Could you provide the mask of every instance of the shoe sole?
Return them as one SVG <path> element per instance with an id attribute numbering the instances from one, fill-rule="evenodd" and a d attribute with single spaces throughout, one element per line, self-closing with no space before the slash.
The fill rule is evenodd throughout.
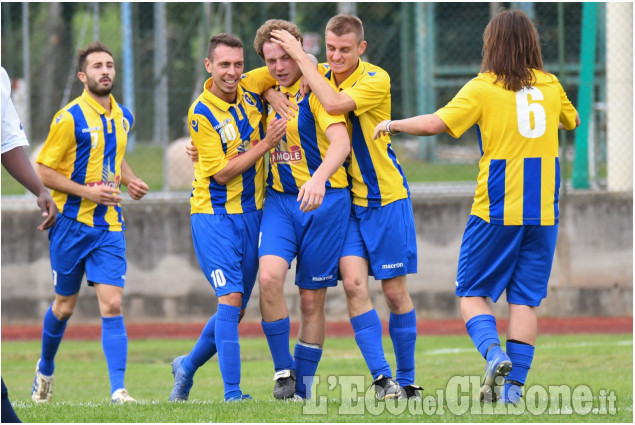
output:
<path id="1" fill-rule="evenodd" d="M 485 376 L 483 382 L 479 391 L 479 398 L 481 402 L 488 401 L 492 402 L 496 401 L 499 396 L 495 390 L 496 384 L 496 380 L 499 376 L 506 377 L 512 369 L 512 363 L 508 360 L 504 360 L 499 363 L 496 367 L 493 374 L 493 378 L 491 383 L 487 383 L 487 376 Z"/>

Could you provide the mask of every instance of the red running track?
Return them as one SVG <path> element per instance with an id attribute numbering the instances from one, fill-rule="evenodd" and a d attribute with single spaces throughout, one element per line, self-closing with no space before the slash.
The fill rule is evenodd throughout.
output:
<path id="1" fill-rule="evenodd" d="M 574 317 L 572 318 L 539 318 L 538 323 L 539 334 L 603 333 L 633 333 L 633 317 Z M 197 339 L 206 323 L 132 323 L 126 325 L 128 335 L 130 339 L 165 338 Z M 466 335 L 465 327 L 462 321 L 456 319 L 448 320 L 433 319 L 418 321 L 417 326 L 419 335 Z M 34 326 L 6 325 L 1 327 L 1 341 L 32 340 L 41 339 L 42 325 Z M 80 340 L 97 340 L 101 338 L 101 325 L 77 325 L 69 324 L 64 336 L 65 339 Z M 350 322 L 327 322 L 327 337 L 349 337 L 354 336 Z M 264 337 L 260 322 L 244 322 L 239 325 L 240 337 Z M 504 333 L 507 326 L 507 320 L 501 319 L 496 322 L 499 332 Z M 299 324 L 293 322 L 291 326 L 291 337 L 296 338 Z M 384 334 L 388 335 L 387 323 L 384 323 Z"/>

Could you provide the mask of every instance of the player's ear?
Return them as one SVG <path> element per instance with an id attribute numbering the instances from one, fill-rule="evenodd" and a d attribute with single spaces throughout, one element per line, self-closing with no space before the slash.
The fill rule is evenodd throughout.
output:
<path id="1" fill-rule="evenodd" d="M 358 47 L 358 54 L 359 56 L 363 55 L 365 51 L 367 46 L 367 42 L 365 40 L 361 42 Z"/>
<path id="2" fill-rule="evenodd" d="M 85 73 L 81 71 L 79 71 L 77 75 L 78 75 L 79 80 L 83 83 L 85 83 L 87 82 L 87 78 Z"/>
<path id="3" fill-rule="evenodd" d="M 207 71 L 207 72 L 211 74 L 212 72 L 212 63 L 209 58 L 205 58 L 204 60 L 204 64 Z"/>

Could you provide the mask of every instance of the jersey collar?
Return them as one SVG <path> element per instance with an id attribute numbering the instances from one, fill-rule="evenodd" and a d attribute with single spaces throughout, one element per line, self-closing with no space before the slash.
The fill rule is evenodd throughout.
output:
<path id="1" fill-rule="evenodd" d="M 341 91 L 348 88 L 353 87 L 357 82 L 359 78 L 365 70 L 366 66 L 365 62 L 360 59 L 358 62 L 358 66 L 354 72 L 345 80 L 339 85 L 338 90 Z M 335 83 L 335 76 L 331 69 L 331 79 L 334 85 Z"/>
<path id="2" fill-rule="evenodd" d="M 301 82 L 302 80 L 301 78 L 296 81 L 292 86 L 286 87 L 282 86 L 278 86 L 279 91 L 285 94 L 289 97 L 293 97 L 298 98 L 301 86 Z"/>
<path id="3" fill-rule="evenodd" d="M 204 91 L 203 95 L 205 100 L 225 112 L 227 112 L 232 106 L 236 106 L 237 102 L 244 96 L 244 90 L 240 84 L 239 84 L 237 88 L 237 92 L 236 101 L 232 103 L 226 102 L 210 92 L 210 88 L 211 88 L 214 80 L 210 77 L 204 84 Z"/>
<path id="4" fill-rule="evenodd" d="M 111 93 L 110 96 L 111 110 L 109 115 L 108 111 L 100 104 L 84 89 L 81 98 L 92 108 L 99 114 L 108 116 L 113 118 L 123 113 L 117 102 L 115 101 L 114 97 Z"/>

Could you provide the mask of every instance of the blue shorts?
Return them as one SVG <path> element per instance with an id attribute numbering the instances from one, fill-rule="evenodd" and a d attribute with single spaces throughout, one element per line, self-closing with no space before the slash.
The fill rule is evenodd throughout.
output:
<path id="1" fill-rule="evenodd" d="M 70 296 L 79 292 L 82 280 L 85 272 L 89 286 L 95 283 L 124 287 L 127 265 L 125 256 L 126 248 L 126 243 L 123 231 L 112 231 L 102 227 L 92 227 L 58 214 L 56 224 L 49 230 L 50 256 L 55 293 L 64 296 Z"/>
<path id="2" fill-rule="evenodd" d="M 258 271 L 258 258 L 257 253 L 259 229 L 262 216 L 262 210 L 252 212 L 237 214 L 203 214 L 199 213 L 191 215 L 191 226 L 194 248 L 201 268 L 214 290 L 217 297 L 223 296 L 232 293 L 242 293 L 242 308 L 245 309 L 251 295 Z"/>
<path id="3" fill-rule="evenodd" d="M 411 201 L 409 197 L 380 207 L 364 207 L 353 205 L 351 212 L 346 236 L 341 256 L 357 256 L 369 260 L 370 267 L 369 274 L 379 280 L 388 279 L 409 274 L 417 273 L 417 253 L 415 225 Z"/>
<path id="4" fill-rule="evenodd" d="M 296 194 L 286 194 L 268 188 L 266 193 L 261 232 L 261 239 L 258 253 L 259 257 L 266 255 L 274 255 L 284 259 L 290 264 L 297 257 L 295 285 L 305 289 L 317 289 L 337 285 L 338 265 L 346 231 L 351 205 L 350 193 L 348 189 L 327 189 L 321 206 L 315 210 L 305 213 L 300 210 Z"/>
<path id="5" fill-rule="evenodd" d="M 543 298 L 547 297 L 547 287 L 554 255 L 558 230 L 558 225 L 545 226 L 531 225 L 506 226 L 491 224 L 476 216 L 469 216 L 460 251 L 456 285 L 456 295 L 461 297 L 468 296 L 490 297 L 495 303 L 505 289 L 507 293 L 507 302 L 514 304 L 532 306 L 539 306 Z"/>

